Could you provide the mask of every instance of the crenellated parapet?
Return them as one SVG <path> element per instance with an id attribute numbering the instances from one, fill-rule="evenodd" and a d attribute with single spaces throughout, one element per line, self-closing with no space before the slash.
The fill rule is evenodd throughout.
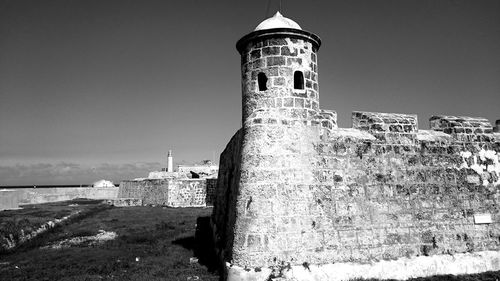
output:
<path id="1" fill-rule="evenodd" d="M 436 131 L 441 131 L 450 135 L 458 141 L 467 142 L 490 141 L 491 135 L 493 131 L 492 125 L 487 119 L 479 117 L 453 116 L 438 115 L 430 117 L 430 128 Z"/>
<path id="2" fill-rule="evenodd" d="M 370 133 L 381 142 L 414 144 L 416 139 L 416 133 L 418 130 L 418 121 L 416 115 L 391 113 L 361 112 L 357 111 L 352 113 L 352 120 L 353 128 L 369 132 Z"/>

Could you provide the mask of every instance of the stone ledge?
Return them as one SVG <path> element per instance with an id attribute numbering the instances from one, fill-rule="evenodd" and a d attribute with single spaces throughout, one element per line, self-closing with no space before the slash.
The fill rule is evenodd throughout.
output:
<path id="1" fill-rule="evenodd" d="M 368 133 L 368 132 L 353 128 L 336 128 L 331 131 L 332 133 L 332 138 L 345 137 L 347 137 L 355 139 L 368 140 L 372 140 L 372 141 L 376 139 L 372 134 Z"/>
<path id="2" fill-rule="evenodd" d="M 448 255 L 423 256 L 414 258 L 401 258 L 397 260 L 375 262 L 367 264 L 345 263 L 339 263 L 319 265 L 309 265 L 305 266 L 301 265 L 289 266 L 282 268 L 280 276 L 271 276 L 273 269 L 267 268 L 246 270 L 237 266 L 232 266 L 226 263 L 227 281 L 261 281 L 272 280 L 317 281 L 324 280 L 337 281 L 348 280 L 356 278 L 365 278 L 390 279 L 405 280 L 410 278 L 449 274 L 453 275 L 481 273 L 482 272 L 500 270 L 500 251 L 484 251 L 482 252 Z"/>

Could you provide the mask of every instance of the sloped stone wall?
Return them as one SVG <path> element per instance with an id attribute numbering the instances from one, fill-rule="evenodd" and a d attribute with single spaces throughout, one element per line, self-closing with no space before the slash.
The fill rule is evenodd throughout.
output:
<path id="1" fill-rule="evenodd" d="M 214 207 L 212 215 L 212 225 L 215 238 L 217 245 L 216 251 L 220 257 L 221 261 L 231 259 L 234 236 L 234 227 L 236 219 L 236 205 L 239 188 L 241 163 L 242 159 L 241 151 L 243 130 L 241 128 L 232 138 L 220 156 L 218 179 L 216 187 L 215 196 Z"/>

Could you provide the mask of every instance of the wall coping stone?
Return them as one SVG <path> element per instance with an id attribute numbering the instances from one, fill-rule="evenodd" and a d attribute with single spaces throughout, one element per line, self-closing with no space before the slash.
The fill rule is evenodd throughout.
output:
<path id="1" fill-rule="evenodd" d="M 468 127 L 475 127 L 488 129 L 492 129 L 492 125 L 488 119 L 481 117 L 456 116 L 438 115 L 434 115 L 429 120 L 431 129 L 440 130 L 445 128 Z"/>
<path id="2" fill-rule="evenodd" d="M 370 140 L 374 140 L 376 139 L 372 134 L 368 133 L 368 132 L 353 128 L 335 128 L 331 130 L 332 137 L 349 137 L 359 139 Z"/>
<path id="3" fill-rule="evenodd" d="M 448 143 L 453 142 L 453 138 L 449 135 L 440 131 L 428 130 L 419 130 L 417 133 L 417 140 L 422 141 L 439 141 L 446 142 Z"/>

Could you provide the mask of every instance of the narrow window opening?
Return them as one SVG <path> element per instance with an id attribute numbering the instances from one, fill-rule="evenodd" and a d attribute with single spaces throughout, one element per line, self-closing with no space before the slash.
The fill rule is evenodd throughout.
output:
<path id="1" fill-rule="evenodd" d="M 259 91 L 266 91 L 267 89 L 267 80 L 268 80 L 265 74 L 265 73 L 259 73 L 258 76 L 258 83 Z"/>
<path id="2" fill-rule="evenodd" d="M 294 89 L 304 89 L 304 77 L 302 72 L 300 71 L 295 71 L 294 74 Z"/>

